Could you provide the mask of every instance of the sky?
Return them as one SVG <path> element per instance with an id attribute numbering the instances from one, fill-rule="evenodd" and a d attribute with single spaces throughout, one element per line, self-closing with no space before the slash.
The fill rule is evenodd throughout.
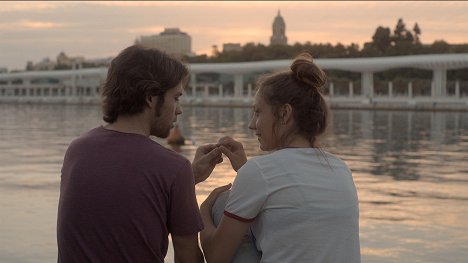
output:
<path id="1" fill-rule="evenodd" d="M 28 61 L 38 62 L 47 57 L 54 60 L 62 50 L 69 56 L 83 56 L 88 59 L 115 56 L 124 48 L 133 44 L 136 39 L 143 35 L 159 34 L 167 27 L 177 27 L 192 37 L 192 51 L 198 54 L 211 54 L 212 46 L 216 44 L 220 50 L 223 43 L 239 43 L 243 45 L 249 42 L 268 44 L 272 31 L 272 23 L 279 10 L 285 21 L 288 44 L 311 42 L 349 45 L 356 42 L 361 48 L 365 42 L 369 42 L 378 26 L 388 27 L 393 30 L 399 18 L 403 19 L 408 29 L 412 29 L 416 21 L 421 29 L 421 41 L 427 45 L 437 40 L 444 40 L 450 43 L 468 43 L 468 1 L 308 1 L 291 2 L 281 1 L 221 1 L 191 2 L 187 1 L 105 2 L 94 1 L 84 2 L 34 2 L 0 1 L 0 67 L 6 67 L 10 70 L 23 69 Z"/>

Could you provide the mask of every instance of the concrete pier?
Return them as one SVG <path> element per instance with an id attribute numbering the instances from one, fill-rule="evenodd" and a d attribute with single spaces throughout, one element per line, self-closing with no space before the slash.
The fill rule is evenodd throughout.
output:
<path id="1" fill-rule="evenodd" d="M 315 63 L 325 70 L 338 70 L 361 73 L 360 87 L 350 80 L 343 88 L 343 82 L 335 83 L 333 79 L 329 79 L 326 97 L 331 107 L 338 108 L 404 109 L 421 110 L 461 110 L 468 111 L 468 81 L 450 80 L 451 93 L 448 88 L 447 71 L 457 69 L 468 68 L 468 54 L 443 54 L 366 58 L 315 59 Z M 0 73 L 0 103 L 100 103 L 99 93 L 107 74 L 107 68 L 82 68 L 82 65 L 74 65 L 72 70 L 40 71 L 31 71 L 8 73 Z M 187 93 L 183 98 L 182 103 L 186 105 L 219 106 L 251 106 L 254 90 L 253 83 L 245 83 L 246 75 L 287 69 L 293 60 L 274 60 L 268 61 L 229 63 L 202 63 L 189 65 L 191 76 Z M 403 95 L 401 83 L 397 87 L 394 81 L 380 82 L 386 94 L 382 94 L 382 87 L 377 92 L 374 77 L 374 73 L 396 68 L 412 68 L 432 70 L 433 74 L 432 82 L 427 81 L 427 94 L 422 95 L 417 93 L 411 80 L 407 84 Z M 197 75 L 214 74 L 230 75 L 232 80 L 230 86 L 221 82 L 203 82 L 197 81 Z"/>

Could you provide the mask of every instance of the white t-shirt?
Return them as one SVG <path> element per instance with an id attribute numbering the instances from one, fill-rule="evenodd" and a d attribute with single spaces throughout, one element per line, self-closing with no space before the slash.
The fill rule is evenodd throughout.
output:
<path id="1" fill-rule="evenodd" d="M 332 154 L 312 148 L 286 148 L 269 154 L 252 158 L 239 170 L 231 191 L 225 210 L 225 215 L 243 221 L 252 221 L 252 231 L 256 239 L 256 246 L 263 253 L 261 262 L 335 262 L 342 262 L 351 263 L 360 262 L 359 221 L 359 211 L 357 194 L 350 170 L 344 162 Z"/>

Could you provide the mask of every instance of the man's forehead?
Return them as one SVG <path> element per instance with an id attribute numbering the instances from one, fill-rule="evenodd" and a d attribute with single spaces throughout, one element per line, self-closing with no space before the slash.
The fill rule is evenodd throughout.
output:
<path id="1" fill-rule="evenodd" d="M 171 93 L 175 94 L 179 94 L 183 93 L 184 90 L 182 82 L 180 83 L 168 91 Z"/>

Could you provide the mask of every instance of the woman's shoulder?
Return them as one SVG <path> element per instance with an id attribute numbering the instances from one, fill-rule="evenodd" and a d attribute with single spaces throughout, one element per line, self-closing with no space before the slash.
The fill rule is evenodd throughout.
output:
<path id="1" fill-rule="evenodd" d="M 273 152 L 271 152 L 253 157 L 248 160 L 246 164 L 253 165 L 257 165 L 257 166 L 262 163 L 269 162 L 277 157 L 276 156 L 277 151 Z"/>

